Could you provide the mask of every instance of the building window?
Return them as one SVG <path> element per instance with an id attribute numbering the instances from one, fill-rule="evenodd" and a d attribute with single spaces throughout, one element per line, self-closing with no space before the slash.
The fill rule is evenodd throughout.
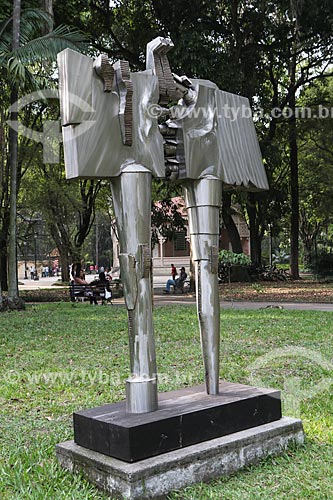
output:
<path id="1" fill-rule="evenodd" d="M 186 250 L 186 231 L 180 231 L 175 234 L 174 245 L 174 250 L 177 251 L 182 251 Z"/>

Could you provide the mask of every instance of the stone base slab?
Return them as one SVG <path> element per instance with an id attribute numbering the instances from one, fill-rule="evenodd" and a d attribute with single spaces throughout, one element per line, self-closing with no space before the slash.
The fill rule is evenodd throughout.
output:
<path id="1" fill-rule="evenodd" d="M 200 482 L 206 482 L 215 478 L 232 473 L 244 467 L 257 462 L 270 455 L 282 453 L 291 443 L 302 444 L 304 440 L 304 434 L 301 420 L 284 417 L 280 420 L 211 440 L 134 463 L 128 463 L 84 448 L 71 441 L 61 443 L 56 446 L 57 457 L 62 467 L 73 473 L 81 473 L 92 483 L 105 492 L 111 497 L 123 500 L 152 499 L 163 499 L 170 491 L 175 490 Z"/>

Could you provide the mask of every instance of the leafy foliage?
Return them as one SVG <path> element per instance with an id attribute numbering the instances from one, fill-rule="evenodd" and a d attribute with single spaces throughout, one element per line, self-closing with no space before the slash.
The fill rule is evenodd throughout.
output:
<path id="1" fill-rule="evenodd" d="M 53 19 L 41 9 L 29 8 L 20 12 L 14 1 L 14 12 L 16 17 L 7 17 L 2 13 L 0 19 L 0 80 L 2 91 L 0 98 L 1 108 L 0 147 L 1 154 L 0 175 L 1 186 L 0 199 L 0 264 L 2 288 L 7 289 L 7 259 L 9 272 L 9 301 L 18 294 L 17 280 L 16 231 L 16 201 L 20 188 L 20 184 L 23 174 L 20 158 L 19 143 L 17 132 L 12 129 L 7 130 L 4 124 L 6 119 L 10 118 L 11 122 L 17 122 L 17 113 L 12 106 L 18 101 L 19 92 L 37 89 L 51 83 L 54 69 L 53 63 L 58 52 L 66 47 L 70 47 L 79 50 L 84 48 L 85 36 L 76 30 L 72 30 L 65 26 L 60 26 L 52 30 Z M 10 10 L 9 5 L 5 1 L 6 15 Z M 20 145 L 24 145 L 25 141 L 21 141 Z M 12 32 L 15 25 L 15 34 Z"/>
<path id="2" fill-rule="evenodd" d="M 232 265 L 249 265 L 251 264 L 251 260 L 248 256 L 243 253 L 234 253 L 228 250 L 221 250 L 219 253 L 219 262 Z"/>
<path id="3" fill-rule="evenodd" d="M 286 109 L 300 95 L 310 102 L 314 96 L 319 105 L 325 102 L 325 94 L 314 81 L 327 78 L 332 60 L 332 32 L 333 4 L 328 0 L 311 2 L 307 0 L 292 2 L 285 0 L 279 2 L 254 0 L 250 2 L 194 0 L 142 0 L 118 0 L 111 2 L 96 0 L 53 0 L 56 28 L 51 31 L 52 19 L 37 7 L 37 1 L 26 0 L 21 23 L 21 46 L 14 54 L 11 49 L 11 2 L 4 0 L 0 18 L 0 74 L 6 95 L 0 97 L 4 109 L 8 109 L 9 83 L 14 81 L 24 89 L 54 85 L 54 65 L 50 61 L 65 45 L 85 49 L 83 32 L 89 33 L 91 41 L 89 51 L 93 56 L 102 51 L 107 53 L 112 60 L 125 59 L 129 61 L 133 70 L 144 69 L 146 43 L 158 35 L 170 36 L 176 45 L 168 55 L 174 72 L 194 77 L 210 79 L 227 91 L 239 93 L 248 97 L 254 111 L 262 111 L 255 121 L 271 190 L 266 193 L 243 193 L 237 196 L 251 231 L 251 255 L 254 262 L 261 263 L 261 243 L 269 223 L 272 227 L 272 235 L 277 238 L 281 231 L 289 233 L 286 242 L 290 242 L 290 202 L 298 176 L 290 178 L 290 132 L 291 120 L 288 115 L 277 117 L 271 115 L 272 108 Z M 330 141 L 323 142 L 323 137 L 330 137 L 329 126 L 323 127 L 322 120 L 302 122 L 298 120 L 294 135 L 299 132 L 299 140 L 292 144 L 302 147 L 299 153 L 300 177 L 300 228 L 304 245 L 314 245 L 316 234 L 325 227 L 324 217 L 330 212 L 324 202 L 331 198 L 329 189 L 316 181 L 316 177 L 322 178 L 330 163 Z M 170 200 L 179 193 L 161 193 L 154 200 L 163 200 L 161 209 L 153 209 L 153 221 L 165 238 L 170 238 L 182 222 Z M 4 213 L 0 230 L 0 246 L 5 249 L 7 232 Z M 318 124 L 318 137 L 313 136 Z M 1 193 L 3 204 L 7 195 Z M 77 26 L 70 30 L 65 25 Z M 35 120 L 32 112 L 29 119 Z M 1 153 L 5 154 L 3 143 Z M 5 164 L 3 170 L 6 179 Z"/>
<path id="4" fill-rule="evenodd" d="M 53 24 L 53 20 L 45 11 L 37 9 L 27 9 L 22 12 L 20 26 L 20 45 L 18 49 L 12 51 L 12 18 L 4 20 L 0 26 L 0 69 L 7 79 L 20 88 L 35 88 L 46 82 L 42 77 L 44 68 L 44 76 L 49 63 L 56 60 L 57 53 L 67 47 L 78 50 L 84 49 L 87 38 L 78 30 L 72 30 L 68 26 L 62 25 L 52 29 Z M 40 34 L 46 29 L 47 33 L 43 35 Z"/>
<path id="5" fill-rule="evenodd" d="M 184 228 L 185 223 L 184 214 L 184 206 L 180 197 L 181 191 L 181 187 L 176 185 L 165 183 L 155 179 L 153 183 L 152 202 L 152 241 L 155 245 L 159 239 L 159 235 L 168 240 L 172 240 L 174 237 L 176 232 Z"/>

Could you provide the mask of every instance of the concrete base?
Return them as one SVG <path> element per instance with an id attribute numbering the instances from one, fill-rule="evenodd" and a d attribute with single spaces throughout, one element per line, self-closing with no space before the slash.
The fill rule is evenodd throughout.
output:
<path id="1" fill-rule="evenodd" d="M 174 451 L 133 463 L 127 463 L 84 448 L 70 441 L 56 445 L 57 458 L 63 467 L 73 473 L 78 473 L 82 472 L 86 478 L 113 498 L 133 500 L 142 499 L 164 499 L 169 492 L 200 482 L 206 482 L 212 479 L 235 472 L 243 467 L 257 462 L 267 456 L 280 453 L 291 443 L 302 444 L 304 440 L 304 434 L 301 420 L 285 417 L 280 420 Z"/>

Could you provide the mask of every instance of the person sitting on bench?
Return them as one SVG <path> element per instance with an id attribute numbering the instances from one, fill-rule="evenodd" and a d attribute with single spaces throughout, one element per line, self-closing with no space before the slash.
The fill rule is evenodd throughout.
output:
<path id="1" fill-rule="evenodd" d="M 170 288 L 172 284 L 174 286 L 174 290 L 177 288 L 181 288 L 179 289 L 183 290 L 184 283 L 187 277 L 187 274 L 184 267 L 181 267 L 180 270 L 180 276 L 176 280 L 169 278 L 166 284 L 166 288 L 164 291 L 164 293 L 170 293 Z"/>
<path id="2" fill-rule="evenodd" d="M 78 264 L 75 268 L 74 274 L 73 279 L 74 277 L 74 284 L 81 285 L 86 287 L 86 286 L 90 287 L 89 283 L 85 280 L 84 272 Z M 97 300 L 92 291 L 91 288 L 85 288 L 84 291 L 85 296 L 89 298 L 90 304 L 94 304 L 97 305 Z"/>
<path id="3" fill-rule="evenodd" d="M 90 283 L 90 285 L 94 294 L 94 297 L 101 297 L 101 292 L 103 291 L 104 292 L 104 296 L 102 298 L 102 304 L 104 304 L 104 300 L 109 301 L 107 300 L 111 300 L 112 294 L 110 288 L 110 279 L 107 279 L 105 272 L 106 271 L 101 271 L 99 274 L 99 278 L 94 280 Z"/>

